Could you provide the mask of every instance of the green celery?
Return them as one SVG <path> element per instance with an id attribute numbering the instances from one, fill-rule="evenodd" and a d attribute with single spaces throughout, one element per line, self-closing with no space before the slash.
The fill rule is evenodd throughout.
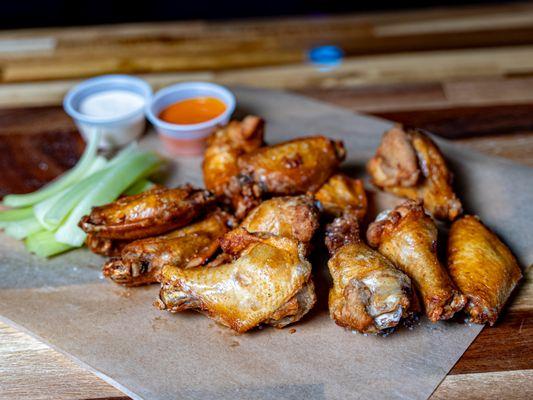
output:
<path id="1" fill-rule="evenodd" d="M 50 197 L 74 183 L 78 181 L 92 164 L 96 156 L 100 139 L 100 132 L 97 133 L 91 137 L 82 156 L 76 165 L 70 170 L 42 188 L 34 192 L 26 194 L 18 194 L 8 195 L 4 197 L 3 204 L 12 207 L 24 207 L 33 205 Z"/>
<path id="2" fill-rule="evenodd" d="M 152 182 L 146 179 L 140 179 L 124 191 L 123 195 L 133 195 L 138 194 L 150 189 L 156 185 Z"/>
<path id="3" fill-rule="evenodd" d="M 34 215 L 42 226 L 48 230 L 52 230 L 56 228 L 61 221 L 54 223 L 48 220 L 48 214 L 53 209 L 55 210 L 60 209 L 66 214 L 74 207 L 76 203 L 68 203 L 65 199 L 71 191 L 77 194 L 79 199 L 84 195 L 80 188 L 85 188 L 83 182 L 92 177 L 97 172 L 106 167 L 108 161 L 103 157 L 97 155 L 92 164 L 84 174 L 81 181 L 78 182 L 56 194 L 38 203 L 33 206 Z"/>
<path id="4" fill-rule="evenodd" d="M 44 227 L 50 230 L 56 229 L 64 220 L 70 212 L 98 182 L 101 179 L 116 165 L 121 162 L 130 158 L 135 154 L 140 154 L 135 143 L 132 143 L 121 151 L 112 159 L 108 162 L 105 168 L 87 177 L 74 185 L 61 194 L 63 195 L 49 207 L 42 216 L 41 222 Z"/>
<path id="5" fill-rule="evenodd" d="M 25 219 L 14 222 L 5 227 L 5 232 L 7 235 L 20 240 L 38 231 L 42 230 L 42 227 L 38 221 L 34 216 L 32 216 Z"/>
<path id="6" fill-rule="evenodd" d="M 54 236 L 54 232 L 43 230 L 35 233 L 29 236 L 25 239 L 25 243 L 27 250 L 41 257 L 48 257 L 62 253 L 69 250 L 73 248 L 73 247 L 63 243 L 56 241 Z"/>
<path id="7" fill-rule="evenodd" d="M 9 225 L 14 222 L 33 216 L 33 210 L 30 206 L 26 208 L 16 209 L 12 209 L 0 211 L 0 227 L 3 227 Z"/>
<path id="8" fill-rule="evenodd" d="M 105 176 L 91 189 L 71 212 L 65 222 L 60 226 L 55 235 L 57 241 L 74 246 L 81 246 L 85 240 L 86 234 L 77 226 L 82 217 L 90 212 L 91 208 L 97 206 L 105 204 L 115 200 L 121 193 L 136 181 L 151 174 L 160 163 L 160 159 L 154 153 L 137 153 L 118 163 L 111 168 L 107 168 Z"/>

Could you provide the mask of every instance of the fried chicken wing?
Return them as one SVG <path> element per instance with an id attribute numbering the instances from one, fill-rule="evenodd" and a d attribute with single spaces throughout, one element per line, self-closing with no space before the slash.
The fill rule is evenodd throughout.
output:
<path id="1" fill-rule="evenodd" d="M 327 214 L 337 217 L 341 216 L 348 207 L 356 214 L 360 221 L 365 217 L 367 210 L 367 199 L 362 180 L 350 178 L 342 174 L 335 174 L 321 187 L 315 195 L 315 199 L 319 201 Z"/>
<path id="2" fill-rule="evenodd" d="M 93 208 L 90 214 L 82 218 L 79 225 L 87 234 L 94 234 L 102 238 L 111 239 L 130 240 L 148 237 L 161 234 L 186 225 L 199 215 L 209 206 L 214 203 L 215 198 L 210 192 L 200 189 L 196 189 L 189 185 L 185 185 L 174 189 L 162 188 L 155 189 L 135 195 L 122 197 L 116 201 L 103 206 Z"/>
<path id="3" fill-rule="evenodd" d="M 257 207 L 252 210 L 242 222 L 240 226 L 250 232 L 265 232 L 280 236 L 293 238 L 305 244 L 309 243 L 318 227 L 319 223 L 319 213 L 312 197 L 305 195 L 299 196 L 288 196 L 272 198 L 263 202 Z"/>
<path id="4" fill-rule="evenodd" d="M 239 174 L 239 169 L 237 163 L 238 158 L 242 155 L 257 149 L 263 145 L 264 127 L 264 120 L 256 116 L 248 116 L 241 121 L 231 121 L 228 125 L 217 130 L 208 138 L 203 163 L 203 172 L 205 187 L 219 197 L 226 193 L 228 183 L 231 178 Z"/>
<path id="5" fill-rule="evenodd" d="M 122 250 L 127 244 L 131 242 L 130 240 L 119 240 L 103 238 L 95 234 L 88 234 L 86 240 L 86 244 L 89 250 L 96 254 L 109 257 L 115 257 L 119 256 Z"/>
<path id="6" fill-rule="evenodd" d="M 275 195 L 279 196 L 304 194 L 317 191 L 337 168 L 345 156 L 345 150 L 342 142 L 334 141 L 322 136 L 314 136 L 281 143 L 273 146 L 263 147 L 242 156 L 238 160 L 240 175 L 232 179 L 228 187 L 228 193 L 232 199 L 237 217 L 243 217 L 252 207 L 257 206 L 262 195 Z"/>
<path id="7" fill-rule="evenodd" d="M 349 210 L 341 217 L 337 218 L 326 227 L 326 243 L 331 257 L 327 264 L 333 280 L 333 286 L 329 294 L 329 304 L 330 316 L 338 325 L 359 331 L 363 333 L 376 333 L 397 326 L 401 318 L 407 316 L 410 308 L 412 293 L 410 279 L 393 265 L 387 258 L 365 244 L 360 237 L 357 213 Z"/>
<path id="8" fill-rule="evenodd" d="M 439 261 L 436 254 L 437 238 L 437 229 L 435 223 L 425 212 L 420 202 L 408 200 L 385 215 L 380 215 L 368 228 L 367 237 L 370 244 L 375 247 L 411 278 L 419 292 L 424 305 L 426 314 L 432 322 L 448 319 L 463 308 L 466 302 L 466 297 L 460 293 Z"/>
<path id="9" fill-rule="evenodd" d="M 184 269 L 171 266 L 164 266 L 162 274 L 163 283 L 160 294 L 159 308 L 177 312 L 189 309 L 200 311 L 216 321 L 241 333 L 263 324 L 281 327 L 298 320 L 309 311 L 316 301 L 313 284 L 311 280 L 311 264 L 304 258 L 305 247 L 293 239 L 262 233 L 249 233 L 240 227 L 236 232 L 232 231 L 223 243 L 225 253 L 234 255 L 235 259 L 219 265 Z"/>
<path id="10" fill-rule="evenodd" d="M 507 246 L 492 232 L 481 223 L 477 217 L 468 215 L 453 223 L 449 234 L 448 249 L 448 266 L 451 277 L 468 300 L 465 310 L 472 322 L 481 324 L 488 323 L 492 325 L 496 322 L 498 315 L 518 282 L 523 276 L 515 258 Z"/>
<path id="11" fill-rule="evenodd" d="M 103 266 L 103 274 L 117 283 L 129 286 L 136 286 L 159 282 L 161 270 L 167 264 L 182 268 L 189 268 L 205 264 L 219 248 L 219 240 L 229 229 L 234 222 L 233 217 L 222 211 L 217 210 L 210 214 L 205 219 L 162 236 L 142 239 L 130 243 L 123 248 L 120 258 L 111 259 Z"/>
<path id="12" fill-rule="evenodd" d="M 453 220 L 462 213 L 462 204 L 455 194 L 452 187 L 452 175 L 447 166 L 443 156 L 436 144 L 426 135 L 420 131 L 412 129 L 405 131 L 401 126 L 396 126 L 384 134 L 382 141 L 375 155 L 367 164 L 367 169 L 375 186 L 401 197 L 424 201 L 424 206 L 435 218 Z"/>

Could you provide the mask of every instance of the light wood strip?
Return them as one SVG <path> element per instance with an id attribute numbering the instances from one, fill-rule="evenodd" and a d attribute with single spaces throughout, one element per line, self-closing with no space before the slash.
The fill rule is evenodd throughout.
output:
<path id="1" fill-rule="evenodd" d="M 116 396 L 124 396 L 124 394 L 73 362 L 66 357 L 35 339 L 0 322 L 0 398 L 13 400 L 22 399 L 43 400 L 54 399 L 58 400 L 111 397 Z"/>
<path id="2" fill-rule="evenodd" d="M 431 397 L 431 400 L 457 399 L 466 400 L 521 400 L 533 398 L 533 369 L 531 370 L 523 370 L 488 373 L 484 373 L 447 376 Z"/>
<path id="3" fill-rule="evenodd" d="M 324 72 L 314 66 L 307 64 L 297 64 L 285 66 L 253 68 L 241 70 L 211 71 L 181 73 L 149 74 L 141 75 L 157 88 L 176 82 L 190 80 L 203 80 L 214 81 L 224 84 L 242 84 L 268 88 L 300 89 L 309 88 L 335 89 L 363 87 L 368 85 L 405 84 L 445 81 L 444 97 L 459 104 L 478 102 L 488 104 L 499 100 L 497 93 L 499 83 L 486 83 L 491 79 L 501 79 L 510 76 L 533 74 L 533 45 L 492 49 L 441 51 L 347 58 L 340 67 Z M 59 104 L 65 92 L 79 80 L 9 84 L 0 85 L 0 106 L 9 106 Z M 530 101 L 531 93 L 523 83 L 531 83 L 531 78 L 521 78 L 525 81 L 519 80 L 506 84 L 508 94 L 502 93 L 503 99 L 523 101 Z M 14 79 L 21 79 L 27 74 L 31 75 L 33 67 L 20 66 L 16 69 L 5 71 L 7 80 Z M 69 65 L 64 65 L 64 70 L 49 65 L 42 68 L 49 68 L 57 77 L 69 74 Z M 452 83 L 458 80 L 475 80 L 470 85 L 474 91 L 470 92 L 466 89 L 460 89 L 462 82 Z M 157 59 L 140 59 L 139 63 L 157 64 Z M 428 107 L 444 104 L 442 98 L 433 103 L 429 102 Z M 109 60 L 109 69 L 114 66 L 116 61 Z M 91 64 L 87 63 L 87 71 L 91 71 Z"/>

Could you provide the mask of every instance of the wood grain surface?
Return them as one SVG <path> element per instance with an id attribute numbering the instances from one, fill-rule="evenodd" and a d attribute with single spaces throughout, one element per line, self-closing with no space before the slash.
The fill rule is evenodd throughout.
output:
<path id="1" fill-rule="evenodd" d="M 26 178 L 36 187 L 74 162 L 83 147 L 74 128 L 59 106 L 64 93 L 80 78 L 101 73 L 118 72 L 141 74 L 156 88 L 175 82 L 194 79 L 286 89 L 351 109 L 422 127 L 474 150 L 507 158 L 523 164 L 533 165 L 533 3 L 499 6 L 458 8 L 347 16 L 208 23 L 202 22 L 126 25 L 105 27 L 25 30 L 0 33 L 0 133 L 0 168 L 0 193 L 31 190 L 23 185 Z M 431 399 L 533 399 L 533 288 L 531 266 L 524 266 L 526 278 L 495 327 L 484 329 L 433 395 Z M 63 355 L 18 330 L 0 323 L 0 399 L 128 399 L 123 394 Z M 325 71 L 307 63 L 306 51 L 318 44 L 336 44 L 343 48 L 346 56 L 339 67 Z M 20 162 L 27 169 L 36 168 L 30 177 L 21 176 L 18 185 L 8 184 L 5 173 L 21 174 Z M 38 147 L 36 137 L 44 137 L 55 146 Z M 38 169 L 43 160 L 47 166 Z"/>

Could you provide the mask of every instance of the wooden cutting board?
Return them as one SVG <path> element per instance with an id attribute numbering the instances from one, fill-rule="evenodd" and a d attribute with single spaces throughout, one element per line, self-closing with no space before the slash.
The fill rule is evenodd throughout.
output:
<path id="1" fill-rule="evenodd" d="M 479 327 L 443 324 L 423 324 L 412 332 L 404 331 L 383 340 L 350 335 L 331 324 L 323 308 L 299 326 L 297 335 L 288 336 L 284 331 L 265 330 L 256 336 L 226 337 L 227 331 L 212 331 L 208 321 L 198 316 L 176 316 L 160 315 L 147 306 L 153 295 L 150 288 L 126 291 L 98 279 L 99 259 L 81 250 L 46 263 L 27 256 L 15 243 L 8 243 L 2 247 L 4 281 L 0 295 L 0 313 L 91 368 L 129 394 L 165 398 L 177 393 L 193 398 L 208 395 L 219 398 L 249 397 L 253 393 L 264 397 L 292 393 L 297 397 L 325 398 L 357 392 L 376 398 L 392 393 L 417 398 L 427 397 L 479 331 Z M 511 243 L 521 259 L 530 262 L 531 256 L 527 240 L 527 223 L 522 216 L 531 212 L 524 187 L 531 170 L 495 159 L 491 159 L 442 143 L 460 179 L 460 190 L 467 203 L 467 209 L 475 210 Z M 382 121 L 355 115 L 333 107 L 280 93 L 241 89 L 237 92 L 243 112 L 255 112 L 265 116 L 270 123 L 266 139 L 273 142 L 316 131 L 345 140 L 350 156 L 348 165 L 359 170 L 374 149 L 383 130 L 389 125 Z M 175 181 L 198 181 L 199 159 L 188 159 L 176 164 L 173 172 Z M 285 349 L 274 362 L 263 352 L 274 343 Z M 156 139 L 147 136 L 145 146 L 161 150 Z M 266 360 L 273 370 L 263 371 L 257 367 Z M 207 359 L 201 347 L 214 346 Z M 269 380 L 279 377 L 278 386 Z M 206 370 L 210 375 L 201 380 Z M 272 352 L 281 349 L 274 345 Z"/>

